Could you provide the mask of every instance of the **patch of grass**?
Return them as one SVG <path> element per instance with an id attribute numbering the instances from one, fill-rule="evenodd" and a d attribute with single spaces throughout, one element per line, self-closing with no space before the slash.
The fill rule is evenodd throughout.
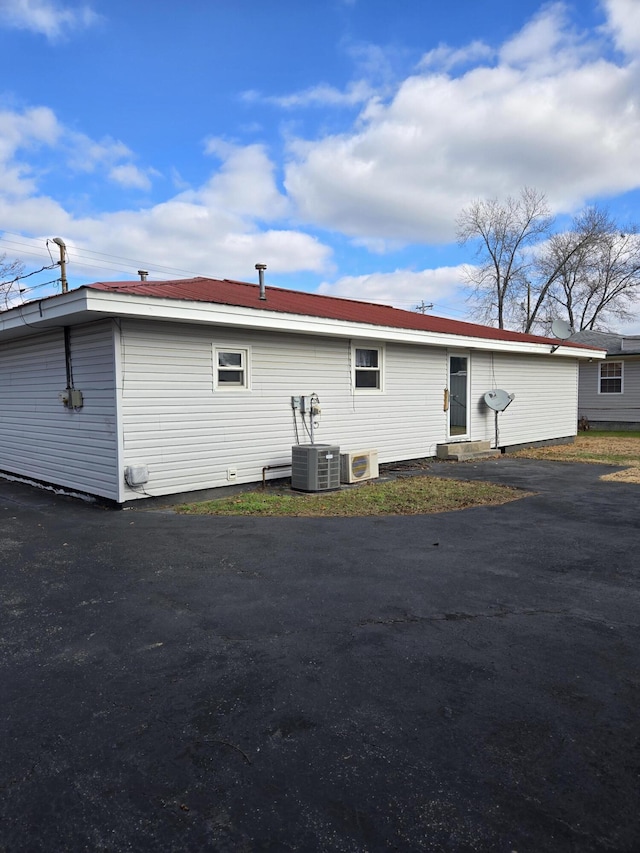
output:
<path id="1" fill-rule="evenodd" d="M 513 454 L 519 457 L 560 461 L 579 462 L 625 466 L 627 470 L 606 475 L 601 479 L 640 483 L 640 433 L 626 432 L 588 431 L 578 435 L 574 443 L 569 445 L 557 445 L 525 449 Z"/>
<path id="2" fill-rule="evenodd" d="M 578 434 L 588 438 L 602 438 L 619 437 L 640 439 L 640 431 L 632 431 L 620 430 L 616 431 L 598 430 L 590 430 L 587 432 Z"/>
<path id="3" fill-rule="evenodd" d="M 217 500 L 188 504 L 176 508 L 178 512 L 189 514 L 234 516 L 355 517 L 389 515 L 409 515 L 444 512 L 483 505 L 500 505 L 531 494 L 514 488 L 483 482 L 466 482 L 427 476 L 402 477 L 385 483 L 369 482 L 335 492 L 324 492 L 308 494 L 293 493 L 279 489 L 252 491 Z"/>

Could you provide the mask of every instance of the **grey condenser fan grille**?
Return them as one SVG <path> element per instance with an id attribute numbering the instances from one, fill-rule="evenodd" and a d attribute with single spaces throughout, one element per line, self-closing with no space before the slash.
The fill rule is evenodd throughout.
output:
<path id="1" fill-rule="evenodd" d="M 339 446 L 324 444 L 316 444 L 312 445 L 297 445 L 292 447 L 292 468 L 291 487 L 296 490 L 313 492 L 340 488 L 340 450 Z"/>

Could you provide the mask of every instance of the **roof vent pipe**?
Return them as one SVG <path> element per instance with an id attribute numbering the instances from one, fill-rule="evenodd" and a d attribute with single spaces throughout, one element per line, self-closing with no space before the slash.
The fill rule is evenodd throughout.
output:
<path id="1" fill-rule="evenodd" d="M 148 277 L 149 274 L 147 270 L 139 270 L 137 271 L 141 281 L 146 281 Z"/>
<path id="2" fill-rule="evenodd" d="M 264 272 L 267 268 L 267 265 L 259 263 L 255 265 L 255 269 L 258 270 L 259 278 L 259 282 L 260 294 L 259 296 L 260 300 L 266 300 L 265 286 L 264 279 Z"/>

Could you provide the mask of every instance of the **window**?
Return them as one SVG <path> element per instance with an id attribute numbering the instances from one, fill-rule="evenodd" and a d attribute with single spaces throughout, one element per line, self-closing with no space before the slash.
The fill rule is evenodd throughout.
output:
<path id="1" fill-rule="evenodd" d="M 622 381 L 623 383 L 623 362 L 619 361 L 605 362 L 600 364 L 599 393 L 606 394 L 612 393 L 621 394 L 623 390 Z"/>
<path id="2" fill-rule="evenodd" d="M 356 347 L 354 351 L 354 388 L 365 391 L 378 391 L 382 390 L 382 358 L 383 352 L 381 348 L 364 348 Z"/>
<path id="3" fill-rule="evenodd" d="M 220 389 L 245 389 L 249 388 L 248 375 L 248 349 L 215 348 L 214 353 L 214 366 L 216 379 L 215 386 Z"/>

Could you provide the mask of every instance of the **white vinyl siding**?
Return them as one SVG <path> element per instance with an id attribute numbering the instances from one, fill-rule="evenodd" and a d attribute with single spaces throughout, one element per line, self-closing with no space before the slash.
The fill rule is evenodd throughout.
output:
<path id="1" fill-rule="evenodd" d="M 499 443 L 501 447 L 574 436 L 577 431 L 577 400 L 578 370 L 576 361 L 549 357 L 480 353 L 471 353 L 471 438 L 490 440 L 494 443 L 495 431 L 495 413 L 484 403 L 484 394 L 495 387 L 516 395 L 513 401 L 506 410 L 498 415 Z"/>
<path id="2" fill-rule="evenodd" d="M 255 332 L 247 332 L 242 340 L 237 330 L 126 320 L 122 325 L 122 414 L 124 438 L 124 465 L 147 464 L 150 477 L 145 489 L 150 495 L 227 485 L 227 468 L 237 469 L 237 483 L 261 480 L 263 466 L 284 463 L 291 459 L 291 445 L 309 441 L 299 417 L 296 432 L 290 396 L 318 394 L 323 413 L 314 440 L 339 444 L 345 449 L 378 448 L 380 461 L 433 455 L 443 435 L 442 387 L 446 376 L 445 351 L 422 347 L 387 345 L 385 350 L 386 394 L 358 396 L 352 388 L 350 340 Z M 251 351 L 251 390 L 241 395 L 212 392 L 212 346 L 223 349 L 243 346 Z M 126 498 L 144 497 L 144 493 L 126 489 Z M 271 476 L 286 476 L 285 470 Z"/>
<path id="3" fill-rule="evenodd" d="M 259 482 L 264 466 L 290 462 L 292 444 L 309 442 L 299 416 L 295 422 L 290 397 L 317 393 L 322 412 L 314 441 L 339 445 L 342 450 L 378 449 L 380 463 L 436 455 L 436 445 L 447 440 L 447 416 L 442 403 L 448 380 L 448 354 L 447 349 L 390 343 L 384 345 L 384 394 L 360 394 L 353 386 L 353 350 L 362 344 L 351 340 L 145 321 L 125 320 L 122 324 L 122 420 L 125 446 L 122 465 L 148 465 L 149 481 L 143 489 L 149 494 L 158 495 L 228 485 L 227 469 L 235 469 L 235 482 Z M 517 399 L 500 418 L 501 444 L 515 444 L 576 434 L 577 368 L 576 361 L 509 355 L 494 356 L 469 352 L 469 380 L 471 384 L 470 439 L 493 438 L 494 420 L 482 397 L 492 386 L 492 375 Z M 225 351 L 244 349 L 251 353 L 251 388 L 242 394 L 224 394 L 212 387 L 214 366 L 211 347 Z M 124 498 L 144 497 L 144 492 L 126 488 Z M 283 469 L 267 476 L 287 476 Z"/>
<path id="4" fill-rule="evenodd" d="M 109 320 L 101 323 L 72 327 L 70 331 L 71 361 L 75 387 L 82 391 L 84 406 L 76 411 L 66 408 L 58 397 L 67 385 L 63 329 L 4 343 L 0 349 L 0 389 L 2 393 L 0 412 L 0 470 L 17 475 L 116 500 L 118 496 L 117 446 L 112 327 Z"/>
<path id="5" fill-rule="evenodd" d="M 71 327 L 70 334 L 74 386 L 83 393 L 84 406 L 76 412 L 65 408 L 58 398 L 66 386 L 63 328 L 5 343 L 0 350 L 0 384 L 4 400 L 0 412 L 0 470 L 119 501 L 168 494 L 260 480 L 264 466 L 288 463 L 292 444 L 309 442 L 299 415 L 294 418 L 290 397 L 318 395 L 322 412 L 315 433 L 315 442 L 337 444 L 345 451 L 376 449 L 381 463 L 436 455 L 436 445 L 447 440 L 448 415 L 442 403 L 449 380 L 449 354 L 467 352 L 470 394 L 469 439 L 494 439 L 494 416 L 483 401 L 485 392 L 499 386 L 516 397 L 499 419 L 501 446 L 575 435 L 577 418 L 577 361 L 546 356 L 511 355 L 399 343 L 228 328 L 163 321 L 123 319 Z M 354 387 L 354 353 L 357 348 L 378 350 L 383 392 L 363 393 Z M 244 374 L 233 388 L 220 387 L 218 369 L 238 369 L 237 359 L 221 364 L 215 353 L 238 353 Z M 141 489 L 132 489 L 124 484 L 124 468 L 130 465 L 147 465 L 150 479 Z M 640 385 L 640 362 L 625 365 L 625 389 Z M 287 470 L 277 470 L 266 476 L 287 476 Z"/>

